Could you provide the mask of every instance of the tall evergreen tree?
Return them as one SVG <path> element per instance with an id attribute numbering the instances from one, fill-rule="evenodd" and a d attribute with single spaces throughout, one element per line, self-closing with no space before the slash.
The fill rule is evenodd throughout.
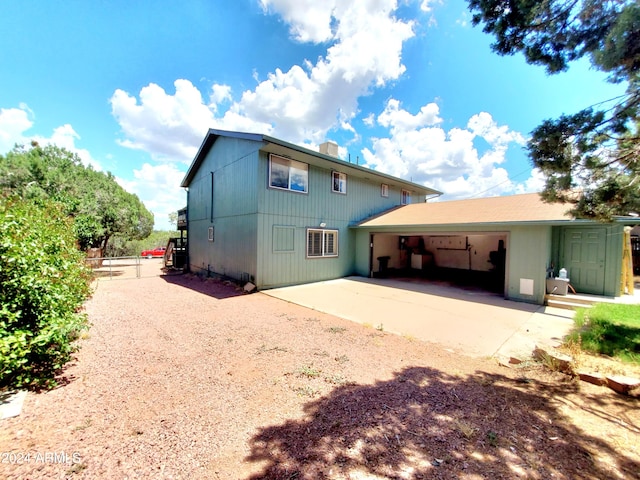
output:
<path id="1" fill-rule="evenodd" d="M 640 5 L 635 0 L 469 0 L 474 25 L 483 24 L 483 31 L 496 37 L 491 49 L 501 55 L 523 54 L 528 63 L 544 66 L 550 75 L 566 70 L 571 62 L 586 56 L 595 68 L 607 73 L 609 82 L 626 84 L 626 93 L 619 98 L 607 99 L 595 106 L 588 106 L 579 112 L 547 120 L 533 130 L 527 146 L 530 159 L 546 176 L 546 184 L 541 196 L 548 201 L 572 203 L 575 216 L 607 220 L 616 215 L 626 215 L 633 211 L 640 212 Z"/>
<path id="2" fill-rule="evenodd" d="M 34 143 L 31 148 L 17 147 L 4 157 L 0 156 L 0 192 L 15 194 L 26 199 L 39 200 L 52 200 L 61 204 L 67 215 L 74 218 L 74 227 L 79 246 L 84 250 L 92 247 L 106 249 L 109 239 L 116 234 L 129 239 L 145 239 L 152 231 L 154 222 L 153 215 L 146 208 L 137 196 L 125 191 L 116 181 L 112 174 L 97 171 L 90 167 L 85 167 L 77 155 L 62 148 L 51 146 L 42 147 Z"/>

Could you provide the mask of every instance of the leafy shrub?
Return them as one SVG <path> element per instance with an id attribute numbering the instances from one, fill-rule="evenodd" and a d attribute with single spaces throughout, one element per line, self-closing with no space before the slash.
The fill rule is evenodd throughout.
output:
<path id="1" fill-rule="evenodd" d="M 87 325 L 86 315 L 79 311 L 90 294 L 90 270 L 85 266 L 84 255 L 77 249 L 72 220 L 63 214 L 57 204 L 47 203 L 45 208 L 32 202 L 16 198 L 0 198 L 0 313 L 0 386 L 25 387 L 49 387 L 55 385 L 54 376 L 69 359 L 74 348 L 73 342 Z"/>

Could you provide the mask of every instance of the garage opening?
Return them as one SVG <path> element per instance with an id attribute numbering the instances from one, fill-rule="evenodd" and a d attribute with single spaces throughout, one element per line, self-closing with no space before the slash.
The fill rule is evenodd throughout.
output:
<path id="1" fill-rule="evenodd" d="M 417 277 L 435 281 L 445 281 L 456 285 L 480 287 L 485 290 L 497 293 L 504 293 L 505 285 L 505 272 L 507 245 L 507 233 L 473 233 L 435 234 L 426 233 L 405 235 L 391 234 L 374 234 L 371 243 L 371 277 Z"/>

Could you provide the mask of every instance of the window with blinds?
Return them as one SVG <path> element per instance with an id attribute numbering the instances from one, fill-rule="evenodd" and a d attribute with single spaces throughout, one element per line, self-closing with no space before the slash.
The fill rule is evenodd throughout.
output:
<path id="1" fill-rule="evenodd" d="M 308 229 L 307 234 L 307 257 L 311 258 L 326 257 L 334 257 L 338 256 L 338 230 L 316 229 Z"/>

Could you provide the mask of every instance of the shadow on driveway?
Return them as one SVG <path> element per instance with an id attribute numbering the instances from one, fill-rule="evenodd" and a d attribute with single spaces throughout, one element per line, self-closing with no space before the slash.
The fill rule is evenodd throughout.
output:
<path id="1" fill-rule="evenodd" d="M 573 424 L 560 412 L 558 398 L 575 394 L 580 386 L 574 382 L 547 384 L 537 381 L 519 381 L 500 375 L 481 372 L 466 376 L 451 375 L 429 367 L 409 367 L 399 372 L 390 380 L 368 385 L 349 385 L 336 388 L 331 394 L 305 404 L 305 418 L 261 428 L 250 441 L 251 451 L 248 461 L 266 464 L 261 473 L 251 476 L 251 480 L 338 478 L 399 479 L 446 478 L 614 478 L 606 462 L 597 462 L 590 451 L 611 458 L 625 478 L 638 478 L 640 463 L 613 447 L 606 439 L 593 435 Z M 619 399 L 622 408 L 634 408 L 633 400 Z M 612 428 L 621 428 L 619 422 L 611 418 Z"/>

